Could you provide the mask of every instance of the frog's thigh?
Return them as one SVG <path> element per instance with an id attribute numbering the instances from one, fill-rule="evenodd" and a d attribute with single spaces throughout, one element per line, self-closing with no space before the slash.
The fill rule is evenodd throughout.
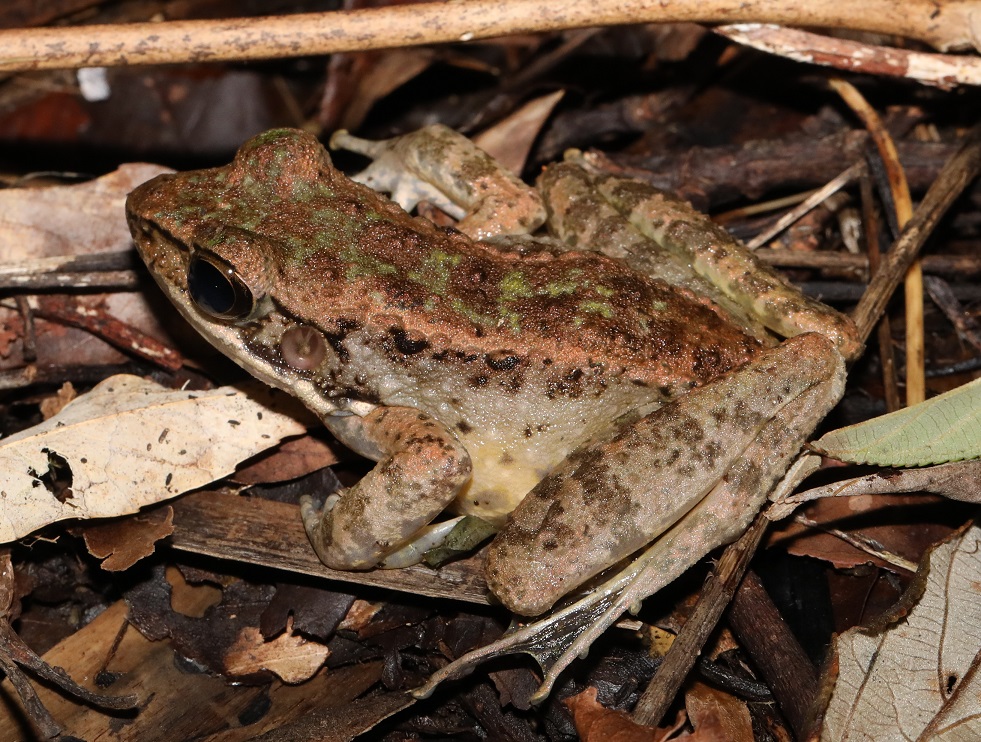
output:
<path id="1" fill-rule="evenodd" d="M 353 416 L 340 419 L 330 426 L 344 442 L 352 441 L 354 449 L 379 461 L 378 465 L 353 487 L 345 491 L 333 509 L 322 514 L 309 507 L 304 508 L 304 525 L 317 554 L 326 565 L 338 569 L 370 569 L 427 524 L 447 506 L 470 476 L 471 464 L 469 455 L 454 434 L 432 417 L 415 409 L 402 407 L 378 407 L 362 418 Z"/>
<path id="2" fill-rule="evenodd" d="M 687 554 L 693 542 L 705 545 L 687 563 L 734 536 L 755 512 L 774 480 L 781 476 L 804 438 L 842 394 L 844 371 L 842 359 L 825 337 L 810 334 L 791 339 L 721 380 L 690 393 L 604 439 L 585 444 L 534 489 L 512 514 L 506 527 L 491 546 L 488 556 L 488 581 L 495 594 L 513 611 L 533 616 L 549 608 L 554 601 L 604 569 L 637 551 L 691 512 L 678 528 L 693 529 L 682 540 Z"/>

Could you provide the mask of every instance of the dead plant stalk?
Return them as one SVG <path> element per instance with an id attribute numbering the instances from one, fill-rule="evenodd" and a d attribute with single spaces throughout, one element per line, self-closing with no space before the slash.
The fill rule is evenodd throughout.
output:
<path id="1" fill-rule="evenodd" d="M 739 0 L 572 0 L 562 3 L 542 3 L 538 0 L 462 0 L 322 13 L 236 19 L 0 30 L 0 71 L 264 59 L 475 40 L 513 34 L 645 22 L 763 23 L 870 31 L 916 39 L 942 50 L 969 48 L 981 34 L 976 2 L 950 2 L 939 5 L 931 0 L 867 0 L 861 4 L 838 0 L 759 0 L 750 4 Z"/>

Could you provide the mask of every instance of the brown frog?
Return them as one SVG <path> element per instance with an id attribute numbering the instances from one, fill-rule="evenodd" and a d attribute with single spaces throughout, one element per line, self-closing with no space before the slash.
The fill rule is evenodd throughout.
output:
<path id="1" fill-rule="evenodd" d="M 710 222 L 675 198 L 634 181 L 596 175 L 573 162 L 552 166 L 539 179 L 554 237 L 528 239 L 546 217 L 541 198 L 463 137 L 435 125 L 389 142 L 370 143 L 341 133 L 334 142 L 376 158 L 360 178 L 388 191 L 408 209 L 423 197 L 460 218 L 459 230 L 440 228 L 338 172 L 314 136 L 295 130 L 272 130 L 247 142 L 228 167 L 159 176 L 130 193 L 126 208 L 134 239 L 154 277 L 188 321 L 219 349 L 260 379 L 299 397 L 343 443 L 379 463 L 366 477 L 319 509 L 307 500 L 302 509 L 308 534 L 321 560 L 335 569 L 367 569 L 428 548 L 427 525 L 448 508 L 504 527 L 489 550 L 488 583 L 504 604 L 520 614 L 538 615 L 569 591 L 683 522 L 694 535 L 670 543 L 686 544 L 663 571 L 667 579 L 709 549 L 738 535 L 842 389 L 843 359 L 861 351 L 851 321 L 823 305 L 806 299 Z M 792 339 L 777 347 L 767 328 Z"/>

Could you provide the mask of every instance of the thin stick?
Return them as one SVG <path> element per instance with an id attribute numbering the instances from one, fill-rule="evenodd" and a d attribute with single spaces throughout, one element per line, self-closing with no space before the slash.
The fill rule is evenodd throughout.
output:
<path id="1" fill-rule="evenodd" d="M 798 206 L 785 214 L 770 228 L 762 232 L 746 243 L 748 249 L 755 250 L 765 244 L 792 224 L 814 209 L 865 171 L 865 162 L 860 162 L 852 165 L 821 188 L 808 195 Z"/>
<path id="2" fill-rule="evenodd" d="M 953 202 L 981 170 L 981 124 L 977 124 L 967 133 L 959 150 L 946 164 L 913 214 L 900 236 L 886 255 L 880 271 L 873 277 L 868 289 L 855 309 L 853 316 L 863 340 L 867 339 L 902 277 L 939 221 Z"/>
<path id="3" fill-rule="evenodd" d="M 903 49 L 875 45 L 767 24 L 739 24 L 716 28 L 715 32 L 737 43 L 792 60 L 836 68 L 852 72 L 864 72 L 869 74 L 907 78 L 944 88 L 967 84 L 981 85 L 981 59 L 976 56 L 931 54 Z"/>
<path id="4" fill-rule="evenodd" d="M 889 315 L 884 315 L 877 326 L 877 336 L 882 374 L 883 386 L 887 412 L 892 412 L 901 408 L 892 341 L 891 323 Z M 870 271 L 873 276 L 881 267 L 881 252 L 879 242 L 879 223 L 874 206 L 872 180 L 867 173 L 860 181 L 862 211 L 866 245 L 866 251 L 868 255 Z"/>
<path id="5" fill-rule="evenodd" d="M 862 120 L 874 142 L 885 167 L 896 212 L 896 221 L 901 230 L 912 217 L 912 200 L 905 172 L 900 162 L 894 141 L 875 110 L 854 86 L 842 80 L 832 80 L 831 85 L 842 98 Z M 914 261 L 907 272 L 905 280 L 906 340 L 906 405 L 910 406 L 925 400 L 925 363 L 923 321 L 923 297 L 922 268 L 918 259 Z"/>
<path id="6" fill-rule="evenodd" d="M 704 643 L 714 629 L 736 590 L 770 523 L 765 514 L 760 513 L 740 539 L 726 548 L 713 572 L 707 579 L 694 610 L 673 643 L 656 675 L 636 706 L 632 715 L 633 720 L 641 724 L 655 724 L 662 718 L 673 700 L 681 683 L 693 666 Z"/>
<path id="7" fill-rule="evenodd" d="M 953 2 L 938 5 L 934 0 L 866 0 L 860 4 L 841 0 L 758 0 L 750 4 L 741 0 L 570 0 L 560 3 L 543 3 L 539 0 L 460 0 L 332 12 L 240 19 L 0 30 L 0 69 L 4 71 L 264 59 L 486 39 L 506 35 L 607 25 L 684 21 L 714 23 L 777 23 L 785 25 L 870 31 L 921 40 L 941 50 L 971 47 L 973 3 Z"/>

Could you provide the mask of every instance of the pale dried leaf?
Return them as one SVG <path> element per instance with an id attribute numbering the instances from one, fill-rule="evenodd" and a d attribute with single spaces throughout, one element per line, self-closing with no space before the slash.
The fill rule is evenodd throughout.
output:
<path id="1" fill-rule="evenodd" d="M 815 450 L 837 459 L 850 462 L 904 467 L 943 463 L 981 457 L 981 378 L 916 405 L 854 425 L 829 432 L 812 445 Z"/>
<path id="2" fill-rule="evenodd" d="M 266 641 L 257 627 L 245 627 L 239 634 L 237 640 L 224 655 L 225 667 L 228 674 L 234 676 L 247 676 L 266 670 L 273 673 L 286 683 L 293 684 L 303 682 L 316 673 L 326 660 L 330 653 L 325 645 L 292 633 L 291 627 L 271 641 Z"/>
<path id="3" fill-rule="evenodd" d="M 960 532 L 934 549 L 927 557 L 924 593 L 904 617 L 879 630 L 853 628 L 837 639 L 838 673 L 824 718 L 820 739 L 826 741 L 886 739 L 953 740 L 981 739 L 981 678 L 976 671 L 981 647 L 981 530 L 975 526 Z"/>
<path id="4" fill-rule="evenodd" d="M 922 468 L 879 472 L 861 477 L 836 482 L 807 490 L 788 498 L 788 502 L 798 503 L 829 497 L 848 497 L 875 494 L 922 492 L 941 495 L 956 500 L 968 502 L 981 502 L 981 459 L 963 461 Z"/>
<path id="5" fill-rule="evenodd" d="M 169 170 L 157 165 L 143 164 L 128 164 L 111 173 L 89 182 L 77 185 L 34 188 L 7 189 L 0 191 L 0 253 L 7 260 L 127 250 L 131 245 L 131 238 L 124 217 L 124 202 L 129 191 L 150 178 Z"/>
<path id="6" fill-rule="evenodd" d="M 240 462 L 288 437 L 304 433 L 303 417 L 292 398 L 273 394 L 260 383 L 240 388 L 226 387 L 204 392 L 174 391 L 132 375 L 113 376 L 67 406 L 57 416 L 0 442 L 0 489 L 4 502 L 0 523 L 0 543 L 17 539 L 49 523 L 68 518 L 91 518 L 123 515 L 194 489 L 230 473 Z"/>

